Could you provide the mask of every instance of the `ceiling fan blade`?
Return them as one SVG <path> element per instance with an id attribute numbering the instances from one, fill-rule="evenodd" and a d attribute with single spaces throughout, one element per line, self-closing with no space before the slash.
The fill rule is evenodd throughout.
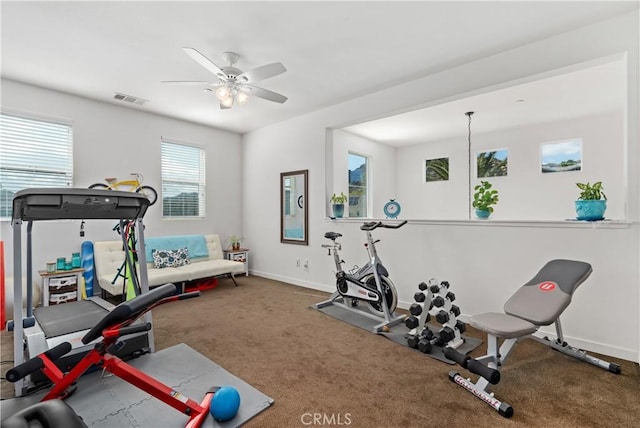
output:
<path id="1" fill-rule="evenodd" d="M 212 82 L 204 81 L 161 81 L 161 83 L 176 85 L 206 85 L 211 83 Z"/>
<path id="2" fill-rule="evenodd" d="M 271 101 L 280 103 L 284 103 L 288 98 L 285 96 L 275 92 L 262 88 L 250 85 L 243 85 L 243 88 L 249 89 L 249 94 Z"/>
<path id="3" fill-rule="evenodd" d="M 226 81 L 227 79 L 226 74 L 216 65 L 201 53 L 195 49 L 190 47 L 183 47 L 184 52 L 201 65 L 209 71 L 217 76 L 220 80 Z"/>
<path id="4" fill-rule="evenodd" d="M 279 63 L 274 63 L 265 65 L 243 73 L 236 78 L 240 81 L 249 82 L 253 82 L 263 80 L 283 73 L 287 71 L 283 64 Z"/>
<path id="5" fill-rule="evenodd" d="M 229 109 L 233 106 L 225 106 L 224 104 L 220 103 L 219 106 L 220 104 L 220 109 Z"/>

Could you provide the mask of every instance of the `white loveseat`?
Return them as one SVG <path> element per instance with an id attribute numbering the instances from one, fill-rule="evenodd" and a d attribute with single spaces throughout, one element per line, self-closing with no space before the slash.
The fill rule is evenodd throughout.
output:
<path id="1" fill-rule="evenodd" d="M 161 268 L 154 268 L 153 259 L 147 256 L 147 268 L 148 284 L 150 288 L 167 283 L 182 284 L 189 281 L 205 278 L 230 275 L 235 283 L 234 274 L 239 273 L 244 273 L 244 263 L 235 261 L 224 259 L 219 235 L 203 235 L 206 243 L 206 256 L 190 258 L 190 263 L 182 266 Z M 123 288 L 123 277 L 118 275 L 118 271 L 123 265 L 125 254 L 122 241 L 96 241 L 94 245 L 94 255 L 95 281 L 103 291 L 111 295 L 121 295 Z M 155 238 L 148 238 L 147 247 L 149 243 Z"/>

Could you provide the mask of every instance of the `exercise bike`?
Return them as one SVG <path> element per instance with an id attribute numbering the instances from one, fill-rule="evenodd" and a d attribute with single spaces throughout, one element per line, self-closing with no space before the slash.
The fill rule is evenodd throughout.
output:
<path id="1" fill-rule="evenodd" d="M 395 316 L 394 313 L 398 300 L 396 288 L 389 278 L 389 273 L 378 257 L 375 244 L 381 240 L 373 240 L 371 232 L 378 228 L 398 229 L 407 223 L 406 220 L 398 224 L 394 225 L 378 222 L 366 222 L 359 228 L 366 233 L 367 241 L 364 245 L 367 250 L 369 258 L 368 262 L 362 267 L 355 267 L 349 272 L 344 271 L 341 265 L 345 263 L 340 256 L 341 244 L 335 240 L 343 235 L 336 232 L 326 232 L 324 237 L 331 240 L 331 244 L 323 244 L 322 247 L 328 249 L 328 255 L 333 255 L 336 268 L 336 290 L 329 299 L 314 305 L 318 309 L 331 305 L 338 305 L 375 320 L 384 319 L 381 323 L 374 326 L 374 332 L 389 331 L 390 327 L 404 321 L 405 315 Z M 360 302 L 365 302 L 370 313 L 357 309 Z"/>

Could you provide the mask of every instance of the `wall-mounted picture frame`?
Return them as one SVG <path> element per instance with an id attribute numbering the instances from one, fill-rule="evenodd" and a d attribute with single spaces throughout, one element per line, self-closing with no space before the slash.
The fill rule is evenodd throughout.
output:
<path id="1" fill-rule="evenodd" d="M 445 181 L 449 180 L 449 157 L 441 157 L 443 158 L 426 159 L 424 162 L 424 182 Z"/>
<path id="2" fill-rule="evenodd" d="M 550 173 L 582 171 L 582 139 L 573 139 L 569 140 L 544 143 L 540 144 L 540 169 L 541 173 Z"/>
<path id="3" fill-rule="evenodd" d="M 479 152 L 476 156 L 476 177 L 479 178 L 494 177 L 507 176 L 508 170 L 508 150 L 504 148 L 489 151 Z"/>
<path id="4" fill-rule="evenodd" d="M 297 170 L 299 171 L 284 172 L 280 174 L 281 229 L 281 243 L 308 245 L 308 206 L 307 202 L 308 188 L 308 170 Z"/>

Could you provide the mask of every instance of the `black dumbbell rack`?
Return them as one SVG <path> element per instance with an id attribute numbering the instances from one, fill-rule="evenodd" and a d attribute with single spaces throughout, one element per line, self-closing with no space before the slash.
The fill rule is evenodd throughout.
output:
<path id="1" fill-rule="evenodd" d="M 455 294 L 449 290 L 450 286 L 448 281 L 439 282 L 432 278 L 428 283 L 422 282 L 418 286 L 420 290 L 414 294 L 415 303 L 411 304 L 410 311 L 411 315 L 405 320 L 405 324 L 410 330 L 407 336 L 408 345 L 425 353 L 430 353 L 434 347 L 442 348 L 449 347 L 456 349 L 464 343 L 462 335 L 466 329 L 466 325 L 457 317 L 461 314 L 459 307 L 453 303 L 455 299 Z M 442 326 L 439 328 L 430 323 L 434 319 Z"/>

